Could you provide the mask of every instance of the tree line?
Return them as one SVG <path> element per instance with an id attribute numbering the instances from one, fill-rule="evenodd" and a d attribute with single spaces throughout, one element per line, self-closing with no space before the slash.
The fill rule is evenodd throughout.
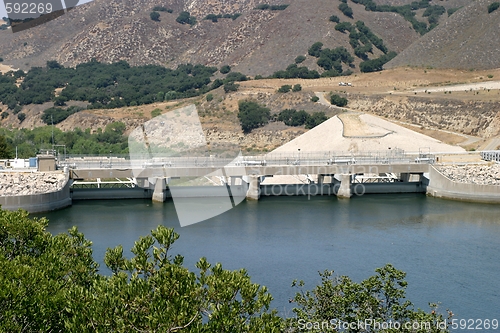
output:
<path id="1" fill-rule="evenodd" d="M 59 99 L 90 102 L 88 108 L 115 108 L 153 103 L 160 101 L 197 96 L 203 94 L 216 87 L 212 84 L 211 77 L 218 68 L 189 64 L 179 65 L 175 70 L 156 65 L 130 66 L 125 60 L 110 64 L 101 63 L 94 59 L 89 62 L 80 64 L 73 68 L 66 68 L 55 61 L 48 61 L 46 67 L 33 67 L 26 73 L 21 70 L 0 75 L 0 101 L 13 111 L 17 106 L 33 104 L 40 104 Z M 57 98 L 55 94 L 56 88 L 64 88 Z M 18 79 L 22 79 L 20 86 L 15 85 Z"/>
<path id="2" fill-rule="evenodd" d="M 14 129 L 0 128 L 0 147 L 0 154 L 3 151 L 4 156 L 0 158 L 13 158 L 16 146 L 19 158 L 27 158 L 36 156 L 40 149 L 51 149 L 53 144 L 65 144 L 67 153 L 77 155 L 89 154 L 96 155 L 119 154 L 128 154 L 128 137 L 123 135 L 125 131 L 125 124 L 121 122 L 115 122 L 107 125 L 103 130 L 99 128 L 95 133 L 91 133 L 90 129 L 83 130 L 79 128 L 64 132 L 57 128 L 53 128 L 50 126 L 37 127 L 32 130 L 28 129 Z M 2 146 L 2 138 L 4 143 Z"/>
<path id="3" fill-rule="evenodd" d="M 315 112 L 310 114 L 303 110 L 298 111 L 294 109 L 286 109 L 271 117 L 270 109 L 263 106 L 252 100 L 241 100 L 238 105 L 238 117 L 242 129 L 245 133 L 249 133 L 254 129 L 264 126 L 269 123 L 270 120 L 283 122 L 288 126 L 292 126 L 296 127 L 305 125 L 305 129 L 310 129 L 320 124 L 328 119 L 324 112 Z"/>

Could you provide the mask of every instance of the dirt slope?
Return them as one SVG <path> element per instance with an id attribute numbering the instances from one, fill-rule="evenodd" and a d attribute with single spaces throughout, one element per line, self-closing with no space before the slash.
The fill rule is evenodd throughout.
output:
<path id="1" fill-rule="evenodd" d="M 482 69 L 500 68 L 500 9 L 488 14 L 487 6 L 496 0 L 476 0 L 453 14 L 443 23 L 411 45 L 385 66 L 387 68 L 410 65 L 411 66 L 422 66 L 438 68 Z"/>

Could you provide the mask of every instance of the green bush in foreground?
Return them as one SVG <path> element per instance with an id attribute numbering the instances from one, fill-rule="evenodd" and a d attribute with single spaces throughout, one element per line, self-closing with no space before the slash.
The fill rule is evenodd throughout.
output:
<path id="1" fill-rule="evenodd" d="M 369 320 L 380 322 L 427 322 L 433 324 L 429 330 L 396 330 L 400 332 L 448 332 L 446 324 L 442 329 L 436 324 L 444 322 L 443 317 L 433 309 L 430 313 L 414 309 L 412 303 L 404 297 L 407 283 L 404 279 L 406 274 L 390 265 L 377 269 L 375 275 L 357 284 L 346 276 L 334 277 L 332 270 L 320 274 L 322 282 L 311 291 L 299 290 L 294 299 L 297 305 L 293 311 L 297 317 L 284 321 L 270 306 L 272 299 L 266 288 L 252 282 L 244 269 L 233 271 L 223 269 L 221 264 L 211 265 L 202 257 L 196 265 L 197 271 L 192 273 L 183 264 L 183 256 L 171 256 L 172 247 L 179 236 L 173 229 L 159 226 L 147 236 L 139 238 L 131 250 L 133 258 L 124 258 L 122 246 L 107 249 L 104 262 L 113 274 L 109 276 L 98 274 L 99 266 L 93 257 L 92 242 L 74 227 L 66 234 L 52 235 L 46 231 L 48 219 L 28 218 L 28 213 L 20 210 L 12 212 L 0 210 L 0 332 L 184 332 L 188 333 L 231 332 L 275 333 L 280 332 L 304 332 L 304 322 L 317 323 L 334 319 L 350 322 Z M 360 329 L 355 332 L 378 332 L 383 330 Z M 307 332 L 326 332 L 314 326 Z M 301 289 L 305 283 L 294 281 L 293 285 Z"/>
<path id="2" fill-rule="evenodd" d="M 171 256 L 170 249 L 179 236 L 174 230 L 160 226 L 149 235 L 138 240 L 132 249 L 133 258 L 125 259 L 121 245 L 107 250 L 104 261 L 112 273 L 111 277 L 98 274 L 98 264 L 93 260 L 91 244 L 74 226 L 68 233 L 54 236 L 44 230 L 49 222 L 45 219 L 30 219 L 24 211 L 10 212 L 0 210 L 0 262 L 2 269 L 0 276 L 0 332 L 129 332 L 137 331 L 158 332 L 280 332 L 284 323 L 274 310 L 268 310 L 272 299 L 266 288 L 253 283 L 245 270 L 231 271 L 223 269 L 219 263 L 213 266 L 202 257 L 196 265 L 198 273 L 191 272 L 183 266 L 183 256 Z"/>

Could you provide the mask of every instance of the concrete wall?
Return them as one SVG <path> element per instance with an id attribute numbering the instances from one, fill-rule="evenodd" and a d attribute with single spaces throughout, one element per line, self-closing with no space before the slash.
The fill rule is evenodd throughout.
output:
<path id="1" fill-rule="evenodd" d="M 362 184 L 364 186 L 365 194 L 379 194 L 402 193 L 426 193 L 426 188 L 422 183 L 418 182 L 395 182 L 393 183 L 366 183 Z M 358 187 L 360 184 L 353 184 L 352 194 L 360 193 L 363 189 Z"/>
<path id="2" fill-rule="evenodd" d="M 31 213 L 37 213 L 55 210 L 71 206 L 72 202 L 70 195 L 70 183 L 67 176 L 65 186 L 59 191 L 33 195 L 10 196 L 0 197 L 0 204 L 2 209 L 11 210 L 23 209 Z"/>
<path id="3" fill-rule="evenodd" d="M 490 185 L 467 184 L 455 182 L 447 178 L 431 165 L 429 172 L 429 177 L 428 175 L 429 182 L 427 186 L 427 194 L 434 197 L 465 201 L 489 203 L 500 203 L 500 186 Z"/>
<path id="4" fill-rule="evenodd" d="M 76 188 L 71 190 L 71 196 L 73 200 L 96 200 L 119 199 L 150 199 L 154 191 L 137 187 L 138 188 L 102 188 L 98 189 L 90 188 Z"/>

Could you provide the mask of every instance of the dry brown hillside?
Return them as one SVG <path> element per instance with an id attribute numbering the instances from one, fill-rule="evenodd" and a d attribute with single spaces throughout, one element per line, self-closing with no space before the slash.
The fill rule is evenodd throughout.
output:
<path id="1" fill-rule="evenodd" d="M 384 40 L 389 49 L 400 52 L 417 39 L 418 35 L 402 17 L 393 13 L 366 12 L 363 6 L 350 3 L 354 13 L 354 19 L 347 18 L 337 8 L 341 1 L 331 0 L 277 0 L 268 3 L 277 4 L 290 4 L 284 11 L 265 11 L 253 9 L 262 1 L 254 0 L 218 0 L 209 2 L 192 0 L 96 0 L 90 3 L 80 6 L 55 20 L 41 26 L 14 34 L 9 31 L 0 31 L 0 54 L 4 59 L 4 63 L 25 69 L 32 66 L 44 66 L 47 60 L 54 59 L 69 67 L 94 58 L 108 63 L 124 59 L 134 65 L 151 63 L 174 67 L 178 64 L 187 62 L 218 66 L 226 64 L 232 65 L 234 69 L 249 75 L 268 75 L 278 70 L 284 69 L 299 55 L 306 55 L 308 48 L 319 40 L 327 47 L 345 46 L 352 52 L 349 42 L 348 34 L 339 32 L 334 29 L 335 24 L 327 19 L 332 15 L 337 15 L 343 21 L 362 21 Z M 199 22 L 192 27 L 177 23 L 176 18 L 182 10 L 189 11 Z M 206 15 L 211 14 L 227 14 L 242 13 L 238 19 L 221 19 L 216 23 L 203 19 Z M 149 16 L 152 8 L 158 4 L 173 10 L 173 13 L 161 12 L 160 22 L 153 21 Z M 309 59 L 304 63 L 315 69 L 314 59 Z"/>
<path id="2" fill-rule="evenodd" d="M 500 68 L 500 9 L 488 14 L 487 6 L 497 0 L 476 0 L 451 15 L 447 20 L 415 42 L 385 66 L 387 68 L 409 65 L 442 68 L 479 69 Z"/>

